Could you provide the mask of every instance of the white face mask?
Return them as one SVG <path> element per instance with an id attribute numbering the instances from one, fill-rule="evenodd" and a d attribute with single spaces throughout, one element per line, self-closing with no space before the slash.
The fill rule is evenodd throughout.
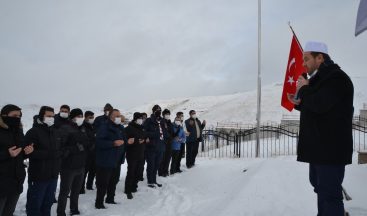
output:
<path id="1" fill-rule="evenodd" d="M 142 125 L 143 123 L 143 119 L 137 119 L 136 122 L 138 125 Z"/>
<path id="2" fill-rule="evenodd" d="M 114 122 L 116 125 L 120 125 L 121 123 L 121 117 L 116 117 L 114 121 Z"/>
<path id="3" fill-rule="evenodd" d="M 109 111 L 105 111 L 105 115 L 108 116 L 109 116 Z"/>
<path id="4" fill-rule="evenodd" d="M 197 115 L 195 114 L 191 116 L 194 120 L 195 119 L 197 118 Z"/>
<path id="5" fill-rule="evenodd" d="M 74 121 L 78 126 L 81 126 L 83 123 L 84 119 L 82 118 L 75 118 Z"/>
<path id="6" fill-rule="evenodd" d="M 181 121 L 184 121 L 184 116 L 182 116 L 181 119 Z"/>
<path id="7" fill-rule="evenodd" d="M 60 117 L 63 118 L 68 118 L 69 117 L 69 113 L 65 112 L 60 112 Z"/>
<path id="8" fill-rule="evenodd" d="M 88 118 L 87 123 L 92 124 L 94 123 L 94 119 L 89 119 Z"/>
<path id="9" fill-rule="evenodd" d="M 166 115 L 163 117 L 167 120 L 170 120 L 170 115 Z"/>
<path id="10" fill-rule="evenodd" d="M 49 126 L 47 127 L 51 127 L 54 123 L 54 117 L 44 117 L 44 121 L 43 122 L 47 125 Z"/>
<path id="11" fill-rule="evenodd" d="M 181 122 L 179 121 L 175 121 L 175 124 L 179 126 L 181 126 Z"/>

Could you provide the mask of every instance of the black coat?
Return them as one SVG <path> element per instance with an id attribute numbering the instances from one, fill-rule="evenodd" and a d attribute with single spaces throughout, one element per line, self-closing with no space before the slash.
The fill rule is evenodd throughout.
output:
<path id="1" fill-rule="evenodd" d="M 64 125 L 59 128 L 59 130 L 63 130 L 66 134 L 63 135 L 63 140 L 66 141 L 62 143 L 63 155 L 62 165 L 62 169 L 79 169 L 85 167 L 86 163 L 87 156 L 90 149 L 90 144 L 86 129 L 83 126 L 79 127 L 75 123 L 71 122 L 67 125 Z"/>
<path id="2" fill-rule="evenodd" d="M 59 115 L 61 114 L 56 114 L 54 118 L 55 120 L 54 127 L 56 128 L 60 128 L 61 126 L 69 124 L 69 118 L 63 118 Z M 34 120 L 35 122 L 35 119 Z"/>
<path id="3" fill-rule="evenodd" d="M 34 150 L 29 156 L 28 179 L 30 181 L 45 181 L 55 179 L 57 179 L 59 174 L 61 162 L 62 153 L 61 148 L 61 137 L 58 136 L 54 127 L 49 127 L 40 121 L 37 122 L 25 135 L 26 144 L 34 144 Z"/>
<path id="4" fill-rule="evenodd" d="M 174 137 L 173 122 L 172 124 L 171 120 L 165 120 L 164 118 L 163 123 L 163 125 L 166 131 L 167 136 L 165 137 L 166 145 L 166 150 L 168 146 L 169 149 L 171 149 L 171 145 Z"/>
<path id="5" fill-rule="evenodd" d="M 88 152 L 88 157 L 94 161 L 95 161 L 96 153 L 95 149 L 96 135 L 96 131 L 93 125 L 86 122 L 84 122 L 82 126 L 86 132 L 86 134 L 88 138 L 89 145 Z"/>
<path id="6" fill-rule="evenodd" d="M 186 130 L 191 134 L 186 138 L 186 142 L 197 142 L 197 141 L 201 142 L 202 140 L 202 132 L 205 127 L 205 125 L 201 123 L 202 122 L 198 119 L 196 119 L 190 118 L 185 121 Z M 197 123 L 197 124 L 199 127 L 200 134 L 198 139 L 197 136 L 198 138 L 197 133 L 196 124 Z M 195 124 L 195 120 L 196 122 Z"/>
<path id="7" fill-rule="evenodd" d="M 0 198 L 6 196 L 10 194 L 18 194 L 22 193 L 23 189 L 23 185 L 25 178 L 26 173 L 25 170 L 25 166 L 23 163 L 23 151 L 13 158 L 9 155 L 8 149 L 14 146 L 20 147 L 24 147 L 24 137 L 23 133 L 21 129 L 9 129 L 7 125 L 3 122 L 0 116 Z"/>
<path id="8" fill-rule="evenodd" d="M 158 124 L 157 118 L 153 115 L 151 115 L 151 117 L 146 119 L 144 123 L 144 130 L 145 130 L 150 141 L 150 142 L 146 144 L 146 151 L 148 152 L 153 151 L 164 152 L 165 150 L 165 140 L 168 136 L 167 131 L 164 125 L 164 120 L 162 119 L 161 118 Z M 161 127 L 163 135 L 163 140 L 161 140 L 160 127 Z"/>
<path id="9" fill-rule="evenodd" d="M 328 65 L 321 65 L 316 75 L 310 79 L 308 86 L 303 86 L 298 93 L 301 103 L 296 109 L 300 110 L 300 127 L 298 147 L 298 161 L 306 162 L 316 164 L 341 165 L 351 164 L 352 160 L 353 146 L 352 127 L 353 111 L 354 113 L 353 102 L 354 87 L 352 82 L 346 73 L 342 71 L 338 65 L 332 63 Z"/>
<path id="10" fill-rule="evenodd" d="M 141 139 L 146 140 L 147 136 L 142 125 L 139 125 L 134 122 L 130 122 L 128 126 L 126 127 L 125 131 L 127 138 L 127 139 L 132 138 L 134 138 L 135 139 L 133 144 L 127 144 L 126 147 L 126 153 L 128 156 L 129 157 L 131 156 L 136 158 L 140 157 L 144 155 L 145 146 L 145 142 L 143 143 L 139 143 L 139 139 Z"/>

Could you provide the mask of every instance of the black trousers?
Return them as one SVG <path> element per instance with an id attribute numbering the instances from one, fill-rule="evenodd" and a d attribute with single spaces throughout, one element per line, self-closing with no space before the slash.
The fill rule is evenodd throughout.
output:
<path id="1" fill-rule="evenodd" d="M 324 165 L 310 164 L 309 171 L 309 176 L 310 182 L 313 187 L 318 199 L 318 215 L 327 216 L 344 216 L 344 208 L 342 190 L 342 185 L 344 177 L 345 171 L 345 165 Z"/>
<path id="2" fill-rule="evenodd" d="M 137 189 L 138 185 L 139 177 L 138 175 L 139 171 L 139 160 L 140 162 L 141 158 L 139 158 L 138 152 L 129 151 L 128 150 L 126 154 L 127 166 L 127 175 L 125 181 L 125 193 L 132 193 L 132 191 Z"/>
<path id="3" fill-rule="evenodd" d="M 172 159 L 170 170 L 170 174 L 172 174 L 176 173 L 179 169 L 178 165 L 180 158 L 180 152 L 182 151 L 178 150 L 173 150 L 172 153 Z"/>
<path id="4" fill-rule="evenodd" d="M 143 179 L 144 177 L 144 168 L 146 157 L 145 149 L 144 151 L 143 149 L 143 154 L 139 161 L 138 162 L 137 167 L 138 165 L 138 171 L 137 175 L 139 180 Z"/>
<path id="5" fill-rule="evenodd" d="M 60 185 L 59 198 L 58 196 L 57 214 L 60 215 L 65 215 L 65 211 L 67 202 L 67 198 L 70 192 L 70 210 L 78 210 L 78 201 L 79 197 L 80 189 L 82 186 L 84 175 L 84 168 L 81 169 L 77 169 L 75 170 L 69 169 L 65 169 L 61 170 L 60 174 L 61 178 Z"/>
<path id="6" fill-rule="evenodd" d="M 15 212 L 16 205 L 18 201 L 20 194 L 16 193 L 11 193 L 13 194 L 8 194 L 7 196 L 3 197 L 0 198 L 0 215 L 3 216 L 13 216 L 14 210 Z"/>
<path id="7" fill-rule="evenodd" d="M 158 173 L 161 177 L 163 175 L 168 175 L 169 163 L 170 165 L 172 150 L 171 142 L 168 143 L 170 144 L 166 144 L 165 148 L 165 152 L 164 152 L 162 161 L 160 165 L 159 164 L 159 169 Z"/>
<path id="8" fill-rule="evenodd" d="M 187 167 L 191 167 L 196 164 L 195 163 L 196 157 L 198 153 L 199 143 L 199 141 L 194 141 L 196 142 L 187 142 L 186 145 L 186 165 Z"/>
<path id="9" fill-rule="evenodd" d="M 181 165 L 181 161 L 184 156 L 185 158 L 185 143 L 181 143 L 181 146 L 179 155 L 179 159 L 178 161 L 176 170 L 180 170 Z"/>
<path id="10" fill-rule="evenodd" d="M 147 174 L 148 184 L 153 184 L 157 183 L 156 178 L 160 163 L 161 163 L 163 155 L 163 152 L 157 151 L 146 151 L 147 169 L 146 168 Z"/>
<path id="11" fill-rule="evenodd" d="M 82 190 L 83 188 L 84 190 L 85 184 L 87 188 L 93 188 L 93 184 L 96 173 L 96 166 L 95 155 L 88 155 L 88 157 L 85 172 L 84 180 Z"/>
<path id="12" fill-rule="evenodd" d="M 31 181 L 29 178 L 28 183 L 27 197 L 26 210 L 27 216 L 50 216 L 51 214 L 51 208 L 54 202 L 55 198 L 55 193 L 57 186 L 57 178 L 53 179 L 51 179 L 43 181 Z"/>
<path id="13" fill-rule="evenodd" d="M 115 168 L 105 168 L 97 167 L 96 178 L 97 191 L 96 204 L 100 205 L 104 203 L 104 198 L 107 193 L 106 201 L 114 201 L 114 198 L 117 184 L 119 180 L 120 175 L 121 165 L 119 165 Z"/>

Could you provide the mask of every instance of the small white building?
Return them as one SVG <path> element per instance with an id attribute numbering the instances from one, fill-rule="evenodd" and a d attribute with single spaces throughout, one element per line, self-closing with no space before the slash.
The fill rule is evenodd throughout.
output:
<path id="1" fill-rule="evenodd" d="M 365 102 L 363 105 L 363 109 L 360 110 L 360 118 L 365 119 L 367 119 L 367 105 Z"/>

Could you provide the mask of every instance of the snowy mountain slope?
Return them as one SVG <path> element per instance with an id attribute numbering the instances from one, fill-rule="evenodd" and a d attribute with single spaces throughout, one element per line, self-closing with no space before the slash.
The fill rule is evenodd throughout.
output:
<path id="1" fill-rule="evenodd" d="M 155 104 L 159 104 L 163 109 L 166 108 L 170 109 L 172 114 L 174 114 L 179 111 L 184 111 L 185 117 L 189 116 L 188 112 L 192 109 L 196 110 L 201 120 L 206 119 L 210 125 L 215 125 L 219 122 L 230 122 L 249 123 L 251 124 L 256 122 L 257 102 L 257 94 L 256 90 L 246 92 L 227 95 L 200 97 L 186 98 L 181 98 L 169 100 L 154 101 L 131 109 L 127 112 L 129 117 L 135 111 L 145 112 L 151 115 L 151 109 Z M 262 87 L 261 114 L 261 122 L 280 122 L 283 115 L 299 116 L 298 111 L 289 112 L 280 105 L 281 96 L 283 87 L 282 84 L 275 84 Z M 365 85 L 367 78 L 363 77 L 357 77 L 353 79 L 355 87 L 355 96 L 354 100 L 355 110 L 355 115 L 359 115 L 359 110 L 363 108 L 363 103 L 367 103 L 367 85 Z"/>
<path id="2" fill-rule="evenodd" d="M 228 95 L 212 96 L 188 98 L 184 98 L 168 100 L 156 101 L 131 109 L 131 112 L 138 110 L 147 112 L 149 115 L 154 104 L 159 104 L 163 109 L 166 108 L 170 109 L 173 114 L 179 111 L 184 111 L 185 117 L 189 117 L 188 112 L 192 109 L 196 110 L 200 119 L 206 119 L 209 123 L 214 124 L 218 122 L 238 122 L 253 123 L 256 119 L 256 111 L 257 95 L 256 91 L 248 91 L 250 92 L 238 93 Z M 280 106 L 280 97 L 282 89 L 282 85 L 274 85 L 270 86 L 267 86 L 262 89 L 262 121 L 279 121 L 284 112 Z"/>

